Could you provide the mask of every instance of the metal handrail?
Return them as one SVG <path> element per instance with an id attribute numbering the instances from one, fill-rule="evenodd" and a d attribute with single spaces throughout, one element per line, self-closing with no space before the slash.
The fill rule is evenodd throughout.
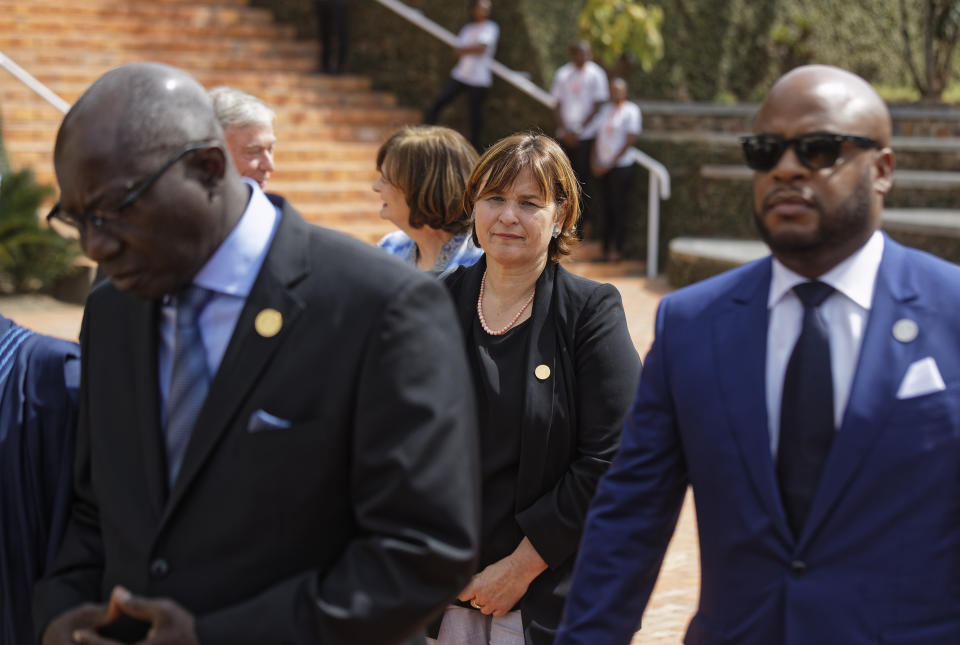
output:
<path id="1" fill-rule="evenodd" d="M 70 110 L 70 104 L 56 94 L 45 85 L 30 74 L 2 52 L 0 52 L 0 67 L 2 67 L 40 96 L 62 113 L 65 114 Z"/>
<path id="2" fill-rule="evenodd" d="M 636 161 L 650 172 L 649 197 L 647 277 L 657 276 L 659 221 L 659 201 L 670 198 L 670 176 L 665 166 L 640 150 L 633 148 Z M 452 47 L 456 47 L 457 40 L 455 35 L 427 17 L 421 11 L 412 8 L 397 0 L 375 0 L 380 4 Z M 493 73 L 545 106 L 552 109 L 556 106 L 556 99 L 550 94 L 521 74 L 495 60 L 490 64 Z"/>
<path id="3" fill-rule="evenodd" d="M 638 149 L 632 148 L 635 157 L 635 161 L 648 170 L 649 174 L 648 205 L 648 229 L 646 274 L 649 279 L 658 276 L 658 270 L 659 202 L 670 198 L 671 192 L 671 184 L 669 172 L 663 164 Z"/>
<path id="4" fill-rule="evenodd" d="M 457 40 L 454 34 L 423 15 L 419 10 L 412 8 L 397 0 L 375 0 L 380 4 L 394 12 L 437 38 L 452 47 L 456 47 Z M 522 74 L 508 68 L 494 59 L 491 63 L 492 72 L 547 107 L 553 109 L 556 104 L 556 99 L 550 94 L 532 82 Z"/>

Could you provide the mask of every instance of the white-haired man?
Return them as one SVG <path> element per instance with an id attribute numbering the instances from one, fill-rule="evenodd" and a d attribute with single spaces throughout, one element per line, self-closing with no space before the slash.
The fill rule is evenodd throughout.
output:
<path id="1" fill-rule="evenodd" d="M 275 167 L 273 154 L 276 138 L 274 132 L 275 112 L 259 99 L 242 91 L 226 86 L 220 86 L 210 90 L 209 95 L 213 104 L 215 115 L 224 131 L 226 143 L 235 166 L 241 175 L 253 179 L 263 189 Z"/>

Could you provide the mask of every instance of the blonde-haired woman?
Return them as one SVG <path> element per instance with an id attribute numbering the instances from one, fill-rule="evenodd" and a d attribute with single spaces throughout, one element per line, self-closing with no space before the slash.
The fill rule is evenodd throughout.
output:
<path id="1" fill-rule="evenodd" d="M 575 226 L 579 213 L 579 185 L 565 154 L 556 142 L 542 134 L 513 135 L 493 145 L 480 159 L 466 184 L 464 208 L 474 214 L 474 239 L 486 253 L 479 262 L 446 278 L 461 320 L 479 408 L 482 486 L 480 559 L 477 574 L 443 615 L 437 642 L 441 645 L 490 643 L 544 645 L 552 643 L 560 619 L 586 512 L 598 481 L 618 448 L 621 427 L 639 378 L 641 362 L 630 338 L 619 293 L 614 287 L 570 274 L 558 262 L 576 240 Z"/>
<path id="2" fill-rule="evenodd" d="M 483 253 L 473 242 L 470 232 L 472 222 L 469 211 L 464 211 L 462 200 L 465 184 L 477 159 L 476 151 L 464 137 L 452 129 L 436 126 L 410 126 L 400 130 L 382 145 L 377 155 L 377 170 L 382 174 L 372 186 L 383 200 L 380 216 L 394 223 L 400 230 L 386 236 L 378 242 L 378 246 L 425 271 L 444 277 L 458 267 L 473 265 Z"/>

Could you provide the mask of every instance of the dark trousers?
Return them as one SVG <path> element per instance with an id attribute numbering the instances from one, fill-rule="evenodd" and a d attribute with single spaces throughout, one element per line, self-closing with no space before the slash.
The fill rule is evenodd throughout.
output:
<path id="1" fill-rule="evenodd" d="M 349 42 L 349 9 L 348 0 L 314 0 L 315 8 L 318 21 L 318 30 L 321 42 L 321 72 L 338 74 L 345 69 Z"/>
<path id="2" fill-rule="evenodd" d="M 591 201 L 596 188 L 590 165 L 591 151 L 595 140 L 589 140 L 581 140 L 576 147 L 571 147 L 561 142 L 561 147 L 567 155 L 571 163 L 572 168 L 581 186 L 581 213 L 576 225 L 577 238 L 583 239 L 583 225 L 585 221 L 590 219 L 590 211 Z"/>
<path id="3" fill-rule="evenodd" d="M 488 87 L 467 85 L 453 78 L 450 78 L 438 97 L 428 111 L 425 117 L 425 124 L 436 124 L 440 111 L 463 92 L 467 92 L 470 134 L 469 139 L 477 151 L 481 151 L 481 138 L 483 127 L 483 108 L 489 89 Z"/>
<path id="4" fill-rule="evenodd" d="M 600 178 L 604 209 L 604 223 L 602 243 L 604 257 L 612 249 L 622 254 L 625 231 L 625 226 L 627 207 L 627 197 L 632 183 L 636 165 L 631 164 L 630 166 L 613 168 Z"/>

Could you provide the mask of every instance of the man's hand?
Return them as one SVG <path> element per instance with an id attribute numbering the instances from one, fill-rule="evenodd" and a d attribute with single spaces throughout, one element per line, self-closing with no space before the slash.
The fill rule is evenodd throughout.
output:
<path id="1" fill-rule="evenodd" d="M 185 609 L 174 601 L 167 599 L 154 599 L 135 596 L 126 589 L 118 586 L 112 592 L 109 604 L 103 611 L 104 622 L 77 629 L 72 632 L 73 640 L 48 642 L 45 635 L 43 645 L 64 645 L 70 643 L 81 645 L 120 645 L 114 640 L 105 638 L 97 633 L 97 628 L 114 621 L 122 614 L 149 624 L 150 628 L 144 640 L 136 645 L 199 645 L 195 631 L 193 616 Z M 55 624 L 62 619 L 57 619 L 47 631 L 48 634 Z"/>
<path id="2" fill-rule="evenodd" d="M 568 130 L 564 129 L 560 134 L 561 141 L 571 149 L 579 147 L 579 135 L 576 131 Z"/>
<path id="3" fill-rule="evenodd" d="M 609 166 L 601 163 L 597 161 L 592 161 L 591 166 L 592 172 L 595 177 L 600 178 L 604 176 L 612 168 Z"/>
<path id="4" fill-rule="evenodd" d="M 467 602 L 484 614 L 496 616 L 502 616 L 509 612 L 523 596 L 531 582 L 547 568 L 547 564 L 538 554 L 528 539 L 524 538 L 512 554 L 488 566 L 474 576 L 470 583 L 458 596 L 459 600 Z"/>
<path id="5" fill-rule="evenodd" d="M 95 604 L 89 603 L 65 612 L 52 621 L 44 632 L 41 645 L 74 645 L 80 641 L 75 637 L 82 633 L 91 632 L 113 621 L 115 617 L 110 617 L 107 604 Z"/>

